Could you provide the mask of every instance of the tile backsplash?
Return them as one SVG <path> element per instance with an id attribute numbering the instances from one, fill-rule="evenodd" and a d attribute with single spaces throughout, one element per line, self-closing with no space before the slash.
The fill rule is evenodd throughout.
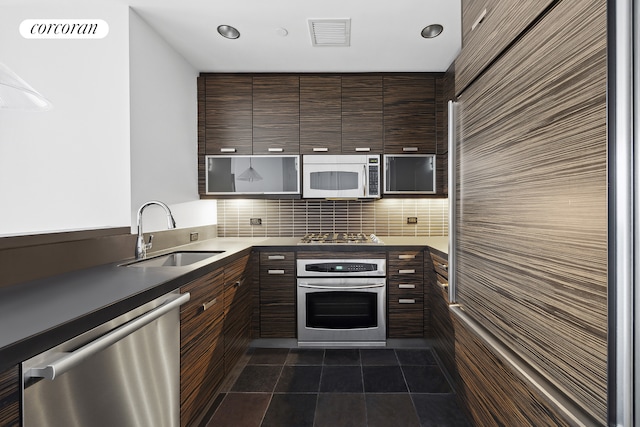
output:
<path id="1" fill-rule="evenodd" d="M 393 198 L 374 201 L 285 200 L 237 199 L 217 200 L 218 237 L 298 237 L 310 232 L 319 232 L 336 231 L 374 233 L 381 236 L 443 236 L 448 234 L 448 199 L 397 199 Z M 250 218 L 261 218 L 261 225 L 251 225 Z M 407 224 L 407 217 L 417 217 L 417 224 Z"/>

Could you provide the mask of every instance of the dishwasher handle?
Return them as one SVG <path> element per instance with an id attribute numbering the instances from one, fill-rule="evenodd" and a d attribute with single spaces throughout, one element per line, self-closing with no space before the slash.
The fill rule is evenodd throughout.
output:
<path id="1" fill-rule="evenodd" d="M 161 305 L 93 341 L 92 341 L 72 352 L 56 353 L 52 358 L 47 360 L 40 366 L 32 367 L 24 373 L 24 379 L 33 378 L 41 378 L 53 380 L 96 353 L 119 341 L 176 308 L 190 300 L 190 293 L 186 292 L 169 299 Z"/>

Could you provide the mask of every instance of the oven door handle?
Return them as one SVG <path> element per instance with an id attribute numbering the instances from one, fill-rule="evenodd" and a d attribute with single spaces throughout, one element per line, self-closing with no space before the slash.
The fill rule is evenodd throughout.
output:
<path id="1" fill-rule="evenodd" d="M 297 284 L 300 287 L 314 289 L 338 290 L 364 289 L 367 289 L 383 287 L 386 285 L 384 283 L 380 284 L 362 285 L 333 286 L 318 285 L 302 282 Z"/>

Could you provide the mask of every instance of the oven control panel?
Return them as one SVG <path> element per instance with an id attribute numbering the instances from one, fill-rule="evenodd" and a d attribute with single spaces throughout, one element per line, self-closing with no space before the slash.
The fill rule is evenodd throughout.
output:
<path id="1" fill-rule="evenodd" d="M 297 277 L 346 276 L 371 276 L 382 277 L 386 275 L 386 260 L 382 259 L 334 260 L 328 259 L 324 260 L 312 259 L 299 259 L 297 262 Z"/>

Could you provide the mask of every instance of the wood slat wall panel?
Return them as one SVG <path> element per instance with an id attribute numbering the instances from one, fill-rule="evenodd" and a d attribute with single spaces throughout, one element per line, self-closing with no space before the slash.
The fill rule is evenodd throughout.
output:
<path id="1" fill-rule="evenodd" d="M 462 18 L 463 46 L 460 54 L 455 61 L 456 74 L 455 79 L 455 87 L 458 94 L 525 29 L 550 5 L 558 0 L 464 0 L 462 9 L 463 13 Z M 481 23 L 472 32 L 471 28 L 485 8 L 487 12 Z"/>
<path id="2" fill-rule="evenodd" d="M 460 97 L 459 162 L 460 179 L 458 189 L 458 298 L 465 310 L 594 417 L 605 422 L 607 393 L 607 224 L 606 157 L 606 5 L 604 0 L 561 2 Z"/>
<path id="3" fill-rule="evenodd" d="M 457 394 L 463 401 L 475 425 L 480 426 L 503 426 L 536 427 L 544 426 L 567 427 L 571 425 L 543 399 L 531 390 L 530 385 L 515 374 L 513 370 L 492 352 L 477 336 L 473 331 L 469 331 L 464 323 L 460 321 L 456 315 L 452 315 L 455 331 L 455 347 L 456 363 L 459 376 Z"/>
<path id="4" fill-rule="evenodd" d="M 21 424 L 20 403 L 21 399 L 20 394 L 20 368 L 17 364 L 16 366 L 6 370 L 0 373 L 0 425 L 8 427 L 19 427 Z"/>

